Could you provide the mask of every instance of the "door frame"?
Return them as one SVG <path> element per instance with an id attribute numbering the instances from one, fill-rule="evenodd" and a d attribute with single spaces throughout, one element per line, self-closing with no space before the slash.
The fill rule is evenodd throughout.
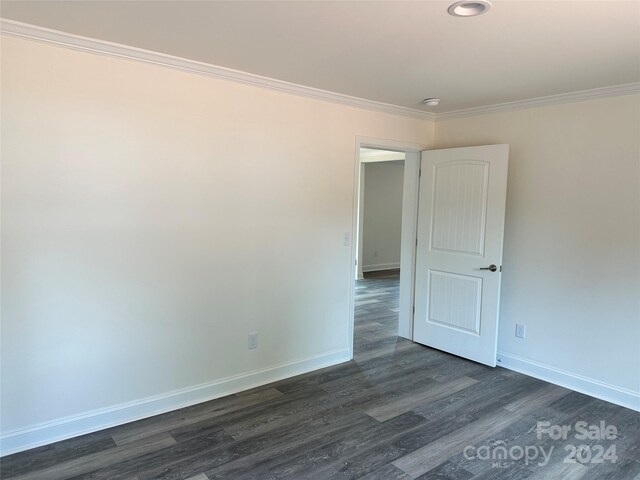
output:
<path id="1" fill-rule="evenodd" d="M 353 358 L 354 331 L 355 319 L 355 285 L 358 268 L 356 262 L 358 251 L 358 244 L 361 240 L 359 234 L 359 222 L 358 210 L 361 197 L 360 185 L 365 163 L 360 161 L 360 148 L 371 148 L 405 153 L 405 161 L 403 191 L 400 290 L 398 336 L 413 340 L 413 314 L 415 271 L 416 241 L 417 230 L 420 158 L 421 152 L 428 149 L 427 145 L 402 141 L 362 136 L 355 136 L 353 203 L 352 210 L 352 236 L 349 275 L 350 292 L 349 297 L 348 345 L 349 359 Z"/>

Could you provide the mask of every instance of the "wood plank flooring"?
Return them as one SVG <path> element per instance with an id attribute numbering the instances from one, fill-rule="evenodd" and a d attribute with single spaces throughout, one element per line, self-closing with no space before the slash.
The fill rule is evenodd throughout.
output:
<path id="1" fill-rule="evenodd" d="M 263 479 L 462 480 L 542 480 L 640 480 L 640 413 L 636 412 L 500 368 L 491 369 L 396 337 L 398 302 L 398 276 L 394 273 L 366 279 L 357 283 L 355 354 L 353 361 L 188 408 L 9 456 L 0 460 L 1 479 L 91 479 L 166 480 Z M 551 440 L 547 435 L 537 438 L 536 421 L 548 421 L 550 425 L 574 425 L 578 420 L 597 425 L 603 421 L 618 428 L 614 440 L 575 440 L 573 431 L 566 440 Z M 617 461 L 587 462 L 585 454 L 597 454 L 600 444 L 604 451 L 614 444 Z M 583 445 L 582 462 L 566 463 L 567 445 Z M 499 452 L 502 445 L 507 458 L 486 459 L 481 452 Z M 518 455 L 526 449 L 539 455 L 534 461 Z M 549 462 L 541 466 L 542 450 L 548 454 Z"/>

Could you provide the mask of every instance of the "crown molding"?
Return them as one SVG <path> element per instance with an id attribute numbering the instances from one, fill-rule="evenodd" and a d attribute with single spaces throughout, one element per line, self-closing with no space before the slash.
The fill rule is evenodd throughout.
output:
<path id="1" fill-rule="evenodd" d="M 571 92 L 503 103 L 439 113 L 436 116 L 437 121 L 482 115 L 493 113 L 512 111 L 535 107 L 581 101 L 607 97 L 634 94 L 640 93 L 640 82 L 625 84 Z"/>
<path id="2" fill-rule="evenodd" d="M 356 107 L 386 113 L 434 121 L 436 117 L 433 113 L 337 93 L 262 76 L 228 68 L 129 46 L 72 34 L 7 19 L 0 18 L 0 32 L 11 36 L 25 38 L 87 52 L 139 61 L 150 64 L 158 65 L 244 84 L 271 89 L 295 95 Z"/>
<path id="3" fill-rule="evenodd" d="M 599 98 L 640 93 L 640 82 L 619 85 L 572 92 L 484 106 L 439 113 L 434 113 L 365 99 L 292 83 L 223 67 L 129 46 L 81 36 L 24 23 L 0 18 L 0 33 L 12 36 L 30 39 L 86 52 L 128 59 L 222 79 L 235 82 L 274 90 L 305 97 L 386 113 L 434 121 L 482 115 Z"/>

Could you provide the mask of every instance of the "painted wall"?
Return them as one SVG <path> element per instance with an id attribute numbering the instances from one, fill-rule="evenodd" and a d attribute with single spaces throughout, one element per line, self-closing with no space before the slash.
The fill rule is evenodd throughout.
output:
<path id="1" fill-rule="evenodd" d="M 352 232 L 356 135 L 432 144 L 434 123 L 316 100 L 126 60 L 90 54 L 9 37 L 2 37 L 2 301 L 1 416 L 3 433 L 22 435 L 31 442 L 94 428 L 97 422 L 126 421 L 118 406 L 126 406 L 142 416 L 150 412 L 136 402 L 158 395 L 152 408 L 175 407 L 178 402 L 198 400 L 347 358 L 352 246 L 343 245 L 343 232 Z M 247 334 L 259 332 L 259 349 L 247 351 Z M 14 435 L 7 446 L 22 441 Z M 89 421 L 77 416 L 90 412 Z"/>
<path id="2" fill-rule="evenodd" d="M 499 342 L 499 350 L 509 356 L 590 380 L 640 396 L 640 95 L 602 99 L 436 122 L 436 148 L 505 143 L 510 144 L 510 151 Z M 515 322 L 526 325 L 526 339 L 515 338 Z"/>
<path id="3" fill-rule="evenodd" d="M 404 160 L 395 162 L 387 162 L 365 163 L 363 223 L 363 272 L 396 268 L 400 267 L 403 192 L 404 172 Z"/>

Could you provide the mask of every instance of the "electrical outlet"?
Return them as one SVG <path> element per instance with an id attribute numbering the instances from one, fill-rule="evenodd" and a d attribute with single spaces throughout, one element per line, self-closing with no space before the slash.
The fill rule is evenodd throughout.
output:
<path id="1" fill-rule="evenodd" d="M 248 336 L 248 349 L 254 349 L 258 348 L 258 334 L 259 333 L 255 332 L 254 333 L 250 333 Z"/>
<path id="2" fill-rule="evenodd" d="M 516 324 L 515 336 L 523 339 L 525 338 L 525 325 L 521 324 Z"/>

